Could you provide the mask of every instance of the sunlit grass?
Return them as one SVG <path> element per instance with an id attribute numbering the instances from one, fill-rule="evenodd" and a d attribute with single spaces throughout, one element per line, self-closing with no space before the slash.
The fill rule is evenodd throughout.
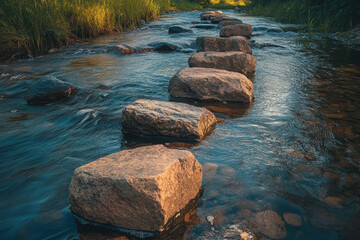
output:
<path id="1" fill-rule="evenodd" d="M 169 8 L 170 4 L 170 0 L 1 0 L 0 9 L 0 55 L 2 59 L 9 58 L 11 55 L 24 54 L 25 51 L 28 55 L 34 56 L 42 54 L 51 48 L 66 45 L 78 38 L 92 37 L 116 31 L 122 31 L 126 29 L 138 26 L 142 20 L 148 21 L 155 18 L 160 15 L 162 11 Z"/>

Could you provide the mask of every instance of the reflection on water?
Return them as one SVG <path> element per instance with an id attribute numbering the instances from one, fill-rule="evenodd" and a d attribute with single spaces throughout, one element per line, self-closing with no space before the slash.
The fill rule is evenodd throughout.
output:
<path id="1" fill-rule="evenodd" d="M 120 43 L 135 46 L 144 46 L 151 42 L 167 41 L 189 47 L 198 36 L 218 36 L 218 30 L 193 29 L 195 34 L 167 35 L 168 26 L 181 23 L 188 27 L 200 17 L 198 12 L 185 12 L 168 16 L 143 28 L 125 34 L 105 36 L 84 44 L 72 46 L 60 53 L 31 60 L 24 60 L 0 66 L 0 208 L 1 218 L 0 233 L 1 239 L 133 239 L 114 230 L 87 227 L 77 223 L 69 210 L 68 188 L 74 169 L 105 155 L 128 148 L 161 142 L 170 148 L 190 149 L 204 167 L 204 193 L 196 208 L 186 215 L 177 229 L 161 237 L 165 239 L 195 239 L 215 232 L 230 224 L 238 223 L 254 232 L 260 240 L 265 236 L 254 219 L 259 212 L 273 210 L 284 220 L 284 214 L 294 214 L 301 219 L 301 227 L 285 223 L 287 239 L 360 239 L 360 233 L 360 66 L 359 53 L 329 45 L 305 51 L 292 40 L 298 35 L 293 32 L 269 33 L 261 32 L 252 39 L 259 43 L 279 44 L 282 48 L 270 47 L 254 48 L 254 55 L 258 58 L 257 74 L 253 76 L 255 100 L 252 105 L 232 104 L 203 104 L 196 102 L 190 103 L 208 108 L 216 114 L 219 122 L 212 134 L 200 142 L 186 142 L 176 140 L 129 136 L 122 136 L 120 119 L 123 107 L 134 100 L 142 98 L 168 101 L 169 97 L 167 87 L 169 79 L 180 69 L 187 66 L 187 60 L 192 53 L 148 53 L 123 56 L 105 51 L 108 47 Z M 26 105 L 24 97 L 31 82 L 42 75 L 50 75 L 65 79 L 79 87 L 77 95 L 69 101 L 40 107 Z M 261 18 L 241 16 L 243 20 L 255 26 L 280 27 L 283 25 Z M 215 217 L 212 227 L 206 219 L 209 215 Z M 236 13 L 229 11 L 228 16 L 239 17 Z"/>

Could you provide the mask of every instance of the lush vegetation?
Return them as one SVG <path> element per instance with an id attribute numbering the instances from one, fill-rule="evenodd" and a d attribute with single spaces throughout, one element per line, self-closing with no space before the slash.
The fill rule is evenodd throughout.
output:
<path id="1" fill-rule="evenodd" d="M 355 25 L 360 23 L 360 5 L 358 0 L 252 0 L 251 3 L 246 6 L 248 13 L 252 15 L 259 15 L 271 17 L 274 17 L 276 21 L 291 23 L 307 24 L 311 30 L 318 31 L 326 34 L 330 32 L 343 31 L 349 30 Z"/>
<path id="2" fill-rule="evenodd" d="M 80 38 L 90 37 L 134 27 L 139 25 L 142 19 L 148 21 L 157 17 L 163 11 L 169 8 L 170 4 L 170 0 L 1 0 L 0 9 L 0 55 L 3 60 L 20 55 L 28 54 L 33 56 L 42 54 L 51 48 L 68 44 L 73 41 Z"/>

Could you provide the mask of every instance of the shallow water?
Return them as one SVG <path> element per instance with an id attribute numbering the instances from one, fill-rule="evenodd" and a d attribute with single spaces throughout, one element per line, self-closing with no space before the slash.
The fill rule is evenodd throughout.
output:
<path id="1" fill-rule="evenodd" d="M 276 211 L 281 216 L 289 211 L 302 217 L 301 227 L 286 226 L 288 239 L 360 239 L 360 56 L 358 52 L 333 45 L 320 46 L 311 50 L 305 50 L 294 41 L 298 33 L 255 31 L 252 39 L 259 43 L 272 43 L 283 47 L 253 48 L 253 54 L 259 62 L 253 79 L 255 100 L 252 105 L 230 104 L 205 105 L 214 111 L 220 122 L 212 134 L 200 143 L 171 143 L 171 147 L 180 147 L 190 150 L 203 166 L 217 165 L 216 175 L 206 172 L 203 184 L 204 193 L 196 209 L 186 216 L 184 223 L 175 232 L 163 238 L 174 239 L 195 238 L 210 230 L 205 216 L 213 215 L 218 228 L 250 219 L 257 213 L 269 209 Z M 110 46 L 121 43 L 133 46 L 145 45 L 151 42 L 168 41 L 189 48 L 197 36 L 218 36 L 219 29 L 208 30 L 194 29 L 194 33 L 168 35 L 167 28 L 175 23 L 191 27 L 190 21 L 199 21 L 199 12 L 186 12 L 162 16 L 160 20 L 128 33 L 103 37 L 66 48 L 62 53 L 0 65 L 0 239 L 107 239 L 121 236 L 118 232 L 98 230 L 78 224 L 69 210 L 68 187 L 75 168 L 108 154 L 138 145 L 155 143 L 154 138 L 124 139 L 121 130 L 120 118 L 122 109 L 131 102 L 141 98 L 169 101 L 167 88 L 169 79 L 179 70 L 187 66 L 187 59 L 193 54 L 180 52 L 164 53 L 156 52 L 123 56 L 105 51 Z M 24 97 L 31 82 L 44 75 L 62 78 L 78 86 L 79 91 L 70 101 L 38 107 L 27 105 Z M 242 16 L 228 10 L 227 15 L 240 18 L 254 27 L 279 27 L 286 26 L 263 18 Z M 256 225 L 249 229 L 256 232 Z"/>

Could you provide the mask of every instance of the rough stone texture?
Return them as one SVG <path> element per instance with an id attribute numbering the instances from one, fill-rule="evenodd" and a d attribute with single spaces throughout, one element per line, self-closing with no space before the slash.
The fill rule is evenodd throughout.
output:
<path id="1" fill-rule="evenodd" d="M 194 239 L 198 240 L 256 240 L 256 238 L 254 234 L 249 231 L 243 229 L 244 227 L 240 224 L 233 224 L 235 225 L 226 226 L 219 230 L 211 229 L 203 231 L 199 236 Z"/>
<path id="2" fill-rule="evenodd" d="M 176 25 L 174 26 L 169 27 L 169 31 L 168 29 L 169 34 L 177 33 L 181 33 L 192 32 L 192 30 L 181 26 Z"/>
<path id="3" fill-rule="evenodd" d="M 187 68 L 183 69 L 173 76 L 169 83 L 168 89 L 172 97 L 195 99 L 209 101 L 223 101 L 246 102 L 251 102 L 253 98 L 253 85 L 251 81 L 242 74 L 224 70 L 205 68 L 198 68 Z"/>
<path id="4" fill-rule="evenodd" d="M 242 52 L 251 54 L 252 52 L 251 48 L 246 38 L 244 37 L 239 36 L 235 36 L 235 37 L 226 38 L 212 37 L 198 37 L 196 40 L 196 47 L 198 52 L 214 51 L 218 52 L 233 51 L 240 51 Z"/>
<path id="5" fill-rule="evenodd" d="M 131 229 L 149 231 L 162 231 L 169 220 L 185 207 L 190 201 L 196 197 L 200 190 L 202 178 L 202 168 L 191 152 L 184 150 L 168 149 L 161 145 L 155 145 L 126 150 L 106 156 L 76 169 L 70 185 L 70 194 L 71 212 L 90 221 Z"/>
<path id="6" fill-rule="evenodd" d="M 213 17 L 220 16 L 224 16 L 222 11 L 208 11 L 201 13 L 200 17 L 202 21 L 203 20 L 209 20 Z"/>
<path id="7" fill-rule="evenodd" d="M 249 39 L 251 38 L 252 32 L 252 28 L 250 24 L 246 24 L 242 23 L 244 24 L 239 24 L 222 27 L 220 30 L 220 36 L 223 37 L 239 36 L 243 36 Z"/>
<path id="8" fill-rule="evenodd" d="M 255 216 L 254 222 L 260 232 L 266 236 L 271 238 L 274 239 L 280 239 L 285 238 L 287 234 L 284 221 L 281 218 L 276 212 L 269 210 L 268 211 L 264 211 L 259 213 Z"/>
<path id="9" fill-rule="evenodd" d="M 246 75 L 255 72 L 257 62 L 256 57 L 246 53 L 235 51 L 229 52 L 202 52 L 196 53 L 190 57 L 188 61 L 190 67 L 196 67 L 211 68 L 222 69 L 230 71 L 239 72 Z"/>
<path id="10" fill-rule="evenodd" d="M 213 29 L 217 26 L 214 25 L 208 24 L 197 24 L 193 26 L 191 26 L 191 28 L 206 29 Z"/>
<path id="11" fill-rule="evenodd" d="M 167 52 L 176 51 L 181 49 L 181 47 L 171 43 L 163 42 L 159 42 L 157 43 L 153 43 L 147 44 L 150 46 L 156 50 L 154 51 Z"/>
<path id="12" fill-rule="evenodd" d="M 231 18 L 226 16 L 220 15 L 218 16 L 214 16 L 210 18 L 212 24 L 217 24 L 222 21 L 226 20 L 230 20 Z"/>
<path id="13" fill-rule="evenodd" d="M 154 48 L 144 47 L 132 47 L 127 45 L 123 45 L 121 44 L 110 48 L 109 49 L 108 51 L 116 52 L 124 55 L 131 54 L 139 53 L 152 52 L 156 50 Z"/>
<path id="14" fill-rule="evenodd" d="M 77 88 L 69 83 L 65 82 L 54 77 L 46 77 L 37 81 L 32 85 L 28 91 L 26 98 L 28 105 L 41 105 L 60 101 L 65 100 L 69 98 L 75 94 Z"/>
<path id="15" fill-rule="evenodd" d="M 296 214 L 290 213 L 286 213 L 282 216 L 284 216 L 284 219 L 287 224 L 298 227 L 302 225 L 302 221 L 300 216 Z"/>
<path id="16" fill-rule="evenodd" d="M 242 22 L 241 20 L 235 19 L 226 19 L 228 20 L 224 20 L 220 21 L 217 27 L 217 28 L 221 29 L 223 27 L 233 25 L 241 24 Z"/>
<path id="17" fill-rule="evenodd" d="M 188 104 L 172 102 L 164 102 L 152 100 L 138 100 L 128 105 L 123 111 L 122 120 L 123 131 L 133 133 L 156 136 L 167 136 L 172 137 L 194 139 L 201 140 L 213 129 L 216 124 L 216 118 L 214 114 L 207 109 L 193 106 Z"/>

